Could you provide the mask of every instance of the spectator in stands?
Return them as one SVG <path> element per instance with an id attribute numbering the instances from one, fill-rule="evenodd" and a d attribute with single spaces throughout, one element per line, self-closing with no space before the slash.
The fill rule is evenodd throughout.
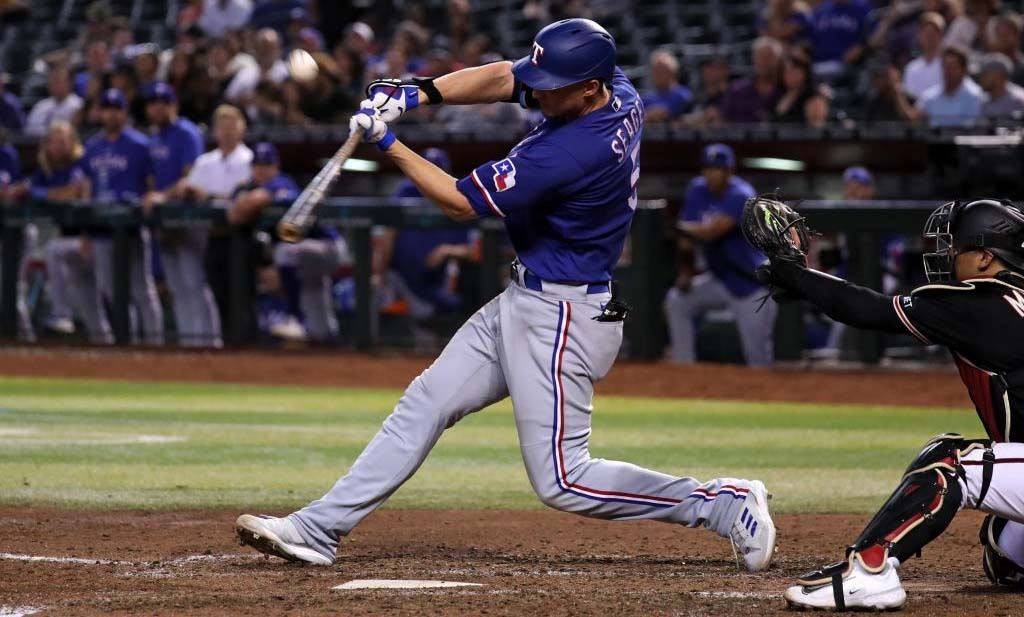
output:
<path id="1" fill-rule="evenodd" d="M 769 0 L 757 19 L 757 25 L 760 35 L 774 38 L 789 47 L 798 47 L 806 50 L 810 49 L 813 26 L 811 9 L 802 0 Z"/>
<path id="2" fill-rule="evenodd" d="M 340 84 L 338 67 L 330 55 L 323 52 L 316 52 L 312 56 L 318 67 L 315 79 L 297 84 L 301 92 L 300 108 L 303 115 L 318 123 L 329 123 L 343 121 L 365 96 L 361 94 L 354 100 Z"/>
<path id="3" fill-rule="evenodd" d="M 331 290 L 332 275 L 343 265 L 351 261 L 347 246 L 336 229 L 318 224 L 298 243 L 277 243 L 274 248 L 273 259 L 283 285 L 289 293 L 292 314 L 304 316 L 306 336 L 311 340 L 324 343 L 336 340 L 339 334 L 339 325 L 334 311 Z M 252 168 L 252 180 L 237 190 L 227 218 L 232 225 L 250 225 L 266 207 L 276 202 L 292 202 L 300 191 L 290 177 L 280 172 L 278 153 L 273 144 L 264 142 L 256 145 Z"/>
<path id="4" fill-rule="evenodd" d="M 805 124 L 809 127 L 821 129 L 827 125 L 832 117 L 832 112 L 831 108 L 832 100 L 832 93 L 830 89 L 824 86 L 821 86 L 812 91 L 811 95 L 804 103 L 803 107 Z"/>
<path id="5" fill-rule="evenodd" d="M 218 38 L 223 37 L 229 31 L 241 30 L 248 23 L 252 10 L 252 4 L 250 0 L 205 0 L 202 12 L 197 22 L 199 26 L 209 37 Z"/>
<path id="6" fill-rule="evenodd" d="M 899 71 L 887 58 L 878 58 L 869 63 L 868 70 L 869 78 L 868 89 L 863 98 L 861 119 L 868 122 L 906 122 L 915 118 L 914 99 L 904 91 Z"/>
<path id="7" fill-rule="evenodd" d="M 26 121 L 22 104 L 18 96 L 11 92 L 6 88 L 10 78 L 9 74 L 0 70 L 0 128 L 6 129 L 12 131 L 22 131 Z"/>
<path id="8" fill-rule="evenodd" d="M 139 79 L 131 63 L 123 62 L 116 65 L 110 77 L 111 88 L 116 89 L 121 92 L 128 104 L 129 118 L 132 124 L 136 126 L 143 126 L 147 123 L 144 103 L 139 95 L 140 89 Z M 99 113 L 98 99 L 91 102 L 94 111 Z"/>
<path id="9" fill-rule="evenodd" d="M 253 153 L 244 143 L 247 126 L 246 119 L 240 110 L 232 105 L 221 104 L 213 114 L 212 129 L 215 148 L 199 156 L 188 173 L 177 185 L 169 198 L 209 203 L 217 207 L 230 207 L 232 197 L 237 189 L 251 179 Z M 219 309 L 219 324 L 230 324 L 229 305 L 230 274 L 224 265 L 229 263 L 231 252 L 231 240 L 227 228 L 217 227 L 210 230 L 206 253 L 206 277 Z M 240 331 L 245 332 L 253 327 L 251 320 L 238 325 Z M 254 289 L 255 281 L 248 281 L 247 286 Z"/>
<path id="10" fill-rule="evenodd" d="M 50 96 L 41 100 L 35 104 L 29 113 L 25 123 L 24 132 L 30 135 L 39 136 L 46 134 L 53 121 L 62 120 L 76 125 L 83 106 L 83 100 L 72 91 L 72 82 L 70 71 L 64 65 L 51 68 L 48 78 L 48 91 Z"/>
<path id="11" fill-rule="evenodd" d="M 1020 119 L 1024 114 L 1024 88 L 1010 81 L 1012 69 L 1012 62 L 1003 54 L 995 52 L 985 55 L 982 59 L 979 77 L 980 84 L 988 96 L 982 106 L 982 113 L 984 117 L 994 120 L 1011 118 Z"/>
<path id="12" fill-rule="evenodd" d="M 769 120 L 781 94 L 780 79 L 780 69 L 783 50 L 781 43 L 773 39 L 762 37 L 754 42 L 752 52 L 752 75 L 734 80 L 730 85 L 723 98 L 721 109 L 723 119 L 730 123 L 760 122 Z"/>
<path id="13" fill-rule="evenodd" d="M 304 93 L 302 88 L 297 81 L 289 79 L 281 87 L 281 93 L 284 107 L 282 117 L 285 124 L 294 125 L 305 125 L 312 124 L 312 119 L 307 116 L 303 108 L 304 98 Z"/>
<path id="14" fill-rule="evenodd" d="M 43 324 L 47 329 L 62 334 L 72 334 L 75 330 L 73 316 L 77 314 L 85 326 L 90 341 L 94 344 L 112 344 L 113 338 L 97 286 L 91 242 L 83 229 L 65 225 L 60 227 L 60 235 L 50 240 L 46 248 L 47 276 L 47 290 L 50 301 L 50 313 Z M 39 151 L 37 169 L 25 186 L 32 199 L 68 202 L 84 199 L 90 192 L 87 174 L 81 163 L 85 150 L 73 126 L 61 120 L 51 125 Z"/>
<path id="15" fill-rule="evenodd" d="M 204 0 L 184 0 L 182 7 L 178 14 L 177 21 L 177 28 L 179 32 L 184 32 L 193 27 L 198 27 L 198 22 L 203 12 L 204 4 Z"/>
<path id="16" fill-rule="evenodd" d="M 773 362 L 773 329 L 777 307 L 771 300 L 758 310 L 764 290 L 754 275 L 754 269 L 764 261 L 764 256 L 751 247 L 743 238 L 739 226 L 743 204 L 756 193 L 751 185 L 734 175 L 735 159 L 732 149 L 723 144 L 711 144 L 705 148 L 702 158 L 703 174 L 688 184 L 677 228 L 680 232 L 680 249 L 685 253 L 693 250 L 694 243 L 701 248 L 708 271 L 696 276 L 686 273 L 681 274 L 667 295 L 664 304 L 671 342 L 671 360 L 677 363 L 693 363 L 696 358 L 696 338 L 694 320 L 710 310 L 726 308 L 731 310 L 737 326 L 747 364 L 754 366 L 764 366 Z"/>
<path id="17" fill-rule="evenodd" d="M 945 28 L 945 21 L 940 14 L 933 12 L 926 12 L 919 17 L 917 36 L 919 55 L 908 63 L 904 69 L 903 82 L 903 89 L 916 99 L 921 97 L 926 90 L 942 82 L 942 62 L 940 54 L 942 41 Z"/>
<path id="18" fill-rule="evenodd" d="M 146 136 L 128 126 L 127 102 L 121 92 L 115 89 L 105 91 L 100 101 L 102 130 L 87 141 L 83 163 L 89 178 L 90 197 L 98 203 L 138 203 L 146 192 L 151 188 L 153 167 Z M 149 231 L 144 226 L 131 241 L 129 258 L 130 294 L 134 320 L 142 332 L 144 342 L 151 345 L 161 345 L 163 337 L 163 316 L 151 269 L 152 253 Z M 101 296 L 109 302 L 113 302 L 113 246 L 109 232 L 97 231 L 92 237 L 92 248 L 95 258 L 97 287 Z"/>
<path id="19" fill-rule="evenodd" d="M 949 25 L 943 42 L 944 46 L 955 46 L 967 50 L 973 50 L 981 47 L 988 23 L 991 17 L 998 14 L 1001 3 L 1000 0 L 966 0 L 964 13 L 956 17 Z"/>
<path id="20" fill-rule="evenodd" d="M 305 27 L 298 32 L 295 43 L 295 48 L 301 49 L 311 54 L 317 52 L 324 51 L 324 37 L 317 29 L 310 27 Z"/>
<path id="21" fill-rule="evenodd" d="M 110 19 L 110 54 L 112 59 L 115 64 L 119 63 L 125 60 L 126 50 L 135 43 L 134 35 L 134 31 L 128 19 L 122 16 L 117 16 Z"/>
<path id="22" fill-rule="evenodd" d="M 1011 80 L 1018 85 L 1024 85 L 1024 54 L 1021 50 L 1022 19 L 1020 15 L 1012 12 L 1007 12 L 990 20 L 987 29 L 987 47 L 989 51 L 1002 53 L 1011 61 L 1013 69 L 1011 73 Z"/>
<path id="23" fill-rule="evenodd" d="M 282 84 L 289 76 L 288 68 L 282 58 L 283 50 L 279 35 L 274 29 L 265 28 L 257 32 L 254 44 L 256 64 L 244 67 L 238 71 L 228 85 L 224 95 L 227 100 L 239 103 L 245 103 L 253 94 L 258 84 L 262 81 L 269 81 L 275 84 Z"/>
<path id="24" fill-rule="evenodd" d="M 365 66 L 357 53 L 339 44 L 334 51 L 333 58 L 338 69 L 338 78 L 339 86 L 349 99 L 359 101 L 364 95 L 364 76 Z M 452 72 L 449 53 L 442 51 L 439 58 L 434 52 L 428 57 L 424 74 L 428 76 L 442 75 Z"/>
<path id="25" fill-rule="evenodd" d="M 375 34 L 372 28 L 367 24 L 363 22 L 354 22 L 345 29 L 345 33 L 341 45 L 345 48 L 354 52 L 365 61 L 373 51 L 373 47 L 375 40 Z"/>
<path id="26" fill-rule="evenodd" d="M 693 103 L 694 113 L 687 119 L 688 123 L 697 126 L 713 126 L 721 123 L 721 108 L 724 98 L 729 86 L 729 65 L 727 59 L 720 55 L 713 55 L 702 60 L 699 67 L 700 83 Z"/>
<path id="27" fill-rule="evenodd" d="M 126 51 L 126 57 L 131 60 L 140 91 L 144 91 L 158 81 L 159 58 L 160 50 L 159 46 L 151 43 L 144 43 L 133 46 Z"/>
<path id="28" fill-rule="evenodd" d="M 74 89 L 76 94 L 84 99 L 88 98 L 90 81 L 98 83 L 101 91 L 106 84 L 105 82 L 112 67 L 109 51 L 109 42 L 104 39 L 95 39 L 88 42 L 85 49 L 85 67 L 74 76 Z"/>
<path id="29" fill-rule="evenodd" d="M 823 0 L 814 10 L 813 58 L 815 75 L 825 79 L 836 77 L 851 65 L 858 64 L 864 55 L 869 29 L 869 14 L 872 8 L 866 0 Z"/>
<path id="30" fill-rule="evenodd" d="M 981 110 L 984 99 L 984 94 L 981 89 L 967 74 L 968 52 L 961 48 L 951 46 L 945 48 L 942 55 L 943 82 L 926 90 L 919 101 L 917 117 L 926 117 L 930 125 L 935 127 L 948 126 L 971 126 L 981 115 Z"/>
<path id="31" fill-rule="evenodd" d="M 649 76 L 651 88 L 644 92 L 642 99 L 644 104 L 645 122 L 666 122 L 674 120 L 680 117 L 690 109 L 693 99 L 693 95 L 689 88 L 679 83 L 679 61 L 670 51 L 659 50 L 652 53 L 649 60 Z"/>
<path id="32" fill-rule="evenodd" d="M 805 108 L 811 99 L 821 94 L 820 88 L 814 82 L 809 61 L 800 53 L 789 52 L 784 60 L 782 76 L 783 92 L 773 111 L 773 120 L 777 122 L 804 124 L 807 120 Z"/>
<path id="33" fill-rule="evenodd" d="M 461 309 L 461 299 L 455 288 L 460 262 L 479 261 L 477 246 L 469 229 L 459 227 L 428 229 L 388 229 L 380 238 L 374 256 L 374 274 L 381 276 L 381 284 L 378 288 L 378 302 L 382 305 L 403 301 L 408 306 L 408 315 L 416 322 L 420 322 L 440 314 L 449 314 Z M 451 170 L 450 160 L 446 152 L 437 148 L 429 148 L 422 153 L 423 157 L 447 172 Z M 418 347 L 429 347 L 435 343 L 435 334 L 422 324 L 414 323 L 414 336 Z M 410 180 L 404 179 L 393 196 L 400 200 L 413 200 L 423 197 Z M 419 204 L 418 200 L 401 204 Z"/>

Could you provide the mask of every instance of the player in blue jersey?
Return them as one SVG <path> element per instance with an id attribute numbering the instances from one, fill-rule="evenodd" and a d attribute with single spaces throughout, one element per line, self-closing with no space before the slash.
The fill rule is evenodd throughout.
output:
<path id="1" fill-rule="evenodd" d="M 413 335 L 417 349 L 431 349 L 436 347 L 434 330 L 425 326 L 424 321 L 438 314 L 451 314 L 461 308 L 462 298 L 455 288 L 458 278 L 460 261 L 478 261 L 479 250 L 473 230 L 463 227 L 387 229 L 375 242 L 374 261 L 374 274 L 380 276 L 381 282 L 376 289 L 378 302 L 383 308 L 398 301 L 407 304 L 407 315 L 413 319 Z M 420 206 L 422 195 L 411 180 L 406 179 L 400 183 L 393 195 L 402 205 Z M 451 164 L 448 154 L 439 148 L 428 148 L 422 153 L 423 157 L 446 172 L 450 173 Z"/>
<path id="2" fill-rule="evenodd" d="M 201 226 L 173 230 L 165 229 L 160 232 L 160 253 L 167 284 L 171 294 L 179 344 L 186 346 L 206 346 L 219 347 L 222 343 L 219 313 L 211 290 L 207 282 L 204 262 L 209 229 Z M 198 128 L 189 120 L 178 115 L 177 100 L 173 87 L 163 82 L 155 82 L 143 92 L 146 115 L 151 124 L 150 151 L 154 166 L 154 190 L 147 195 L 144 202 L 146 207 L 166 201 L 166 192 L 171 191 L 180 180 L 187 175 L 196 159 L 203 153 L 204 142 Z"/>
<path id="3" fill-rule="evenodd" d="M 117 89 L 107 89 L 99 101 L 102 129 L 87 141 L 83 163 L 90 180 L 92 200 L 101 204 L 115 203 L 137 205 L 152 185 L 153 167 L 147 136 L 127 126 L 127 103 L 123 94 Z M 142 227 L 131 241 L 130 254 L 130 290 L 133 330 L 141 329 L 143 342 L 150 345 L 160 345 L 163 339 L 163 316 L 151 269 L 151 244 L 149 230 Z M 109 230 L 94 230 L 91 235 L 96 265 L 96 277 L 100 293 L 108 302 L 112 301 L 113 283 L 113 246 Z"/>
<path id="4" fill-rule="evenodd" d="M 303 317 L 307 338 L 317 342 L 331 342 L 339 335 L 339 325 L 334 311 L 331 290 L 332 275 L 349 259 L 347 246 L 336 229 L 323 225 L 316 225 L 302 241 L 292 244 L 279 242 L 274 245 L 274 264 L 279 270 L 282 281 L 289 290 L 296 290 L 289 297 L 297 296 L 297 302 L 290 302 L 290 311 Z M 229 222 L 236 225 L 247 224 L 256 218 L 265 207 L 275 203 L 290 203 L 299 195 L 299 188 L 291 178 L 280 171 L 278 151 L 272 143 L 264 142 L 256 145 L 252 165 L 252 181 L 237 189 L 234 202 L 228 213 Z"/>
<path id="5" fill-rule="evenodd" d="M 73 311 L 78 314 L 85 326 L 90 342 L 97 344 L 113 344 L 112 334 L 97 287 L 92 247 L 86 230 L 77 226 L 61 225 L 59 236 L 51 239 L 46 246 L 47 274 L 47 289 L 52 309 L 46 323 L 48 329 L 62 333 L 74 333 Z M 39 151 L 37 168 L 24 187 L 29 197 L 41 201 L 62 202 L 72 207 L 89 194 L 89 180 L 82 163 L 84 148 L 73 126 L 64 120 L 52 123 Z"/>
<path id="6" fill-rule="evenodd" d="M 375 82 L 350 127 L 378 145 L 428 199 L 454 220 L 502 217 L 518 256 L 510 287 L 468 319 L 432 365 L 411 384 L 379 432 L 349 470 L 326 495 L 286 518 L 239 517 L 236 528 L 242 541 L 266 553 L 311 563 L 332 564 L 340 538 L 383 502 L 415 472 L 445 430 L 465 416 L 511 396 L 524 464 L 532 487 L 544 503 L 559 510 L 612 520 L 654 519 L 689 526 L 704 525 L 733 542 L 749 570 L 762 570 L 770 564 L 776 533 L 767 508 L 767 493 L 762 483 L 723 477 L 706 483 L 644 469 L 628 463 L 591 458 L 588 449 L 594 384 L 611 369 L 621 342 L 625 305 L 613 296 L 609 279 L 621 253 L 635 207 L 643 108 L 635 88 L 616 65 L 614 40 L 600 25 L 585 19 L 570 19 L 551 24 L 536 36 L 531 54 L 515 62 L 498 62 L 432 79 Z M 477 104 L 503 101 L 538 106 L 546 118 L 502 159 L 483 164 L 458 180 L 398 142 L 386 124 L 421 104 Z"/>
<path id="7" fill-rule="evenodd" d="M 702 158 L 703 173 L 688 184 L 678 224 L 681 248 L 691 251 L 695 244 L 699 247 L 706 267 L 704 272 L 694 277 L 683 273 L 667 294 L 664 305 L 671 341 L 671 359 L 678 364 L 693 363 L 696 359 L 696 339 L 694 320 L 712 309 L 728 308 L 732 312 L 739 334 L 746 363 L 752 366 L 766 366 L 773 362 L 773 333 L 778 307 L 773 301 L 762 301 L 766 292 L 753 273 L 765 257 L 746 242 L 740 231 L 739 222 L 745 201 L 756 194 L 751 185 L 733 174 L 735 159 L 732 149 L 723 144 L 711 144 L 705 148 Z"/>

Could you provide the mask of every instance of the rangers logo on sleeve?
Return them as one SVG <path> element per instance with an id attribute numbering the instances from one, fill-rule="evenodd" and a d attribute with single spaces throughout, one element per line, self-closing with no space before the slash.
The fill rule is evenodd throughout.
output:
<path id="1" fill-rule="evenodd" d="M 514 187 L 516 184 L 515 175 L 516 177 L 516 169 L 513 162 L 507 158 L 492 164 L 492 169 L 494 172 L 493 181 L 496 192 L 501 192 Z"/>

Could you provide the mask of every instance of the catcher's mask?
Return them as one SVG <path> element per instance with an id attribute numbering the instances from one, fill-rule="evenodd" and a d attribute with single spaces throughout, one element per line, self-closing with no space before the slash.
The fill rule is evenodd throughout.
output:
<path id="1" fill-rule="evenodd" d="M 1024 214 L 1011 202 L 1004 200 L 983 199 L 970 202 L 955 201 L 947 203 L 934 210 L 927 220 L 922 235 L 925 240 L 935 240 L 935 251 L 923 254 L 923 263 L 927 280 L 931 283 L 956 281 L 955 258 L 959 252 L 982 249 L 993 253 L 1009 268 L 1019 273 L 1024 273 Z"/>

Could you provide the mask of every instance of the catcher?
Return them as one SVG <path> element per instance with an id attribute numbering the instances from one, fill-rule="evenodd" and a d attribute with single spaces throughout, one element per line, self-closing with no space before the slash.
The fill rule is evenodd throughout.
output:
<path id="1" fill-rule="evenodd" d="M 809 235 L 803 218 L 778 200 L 760 197 L 747 200 L 741 226 L 748 241 L 770 258 L 757 274 L 779 300 L 807 300 L 835 319 L 856 327 L 911 334 L 927 343 L 948 346 L 989 438 L 970 441 L 957 434 L 942 434 L 929 441 L 909 465 L 901 483 L 846 552 L 846 559 L 801 577 L 784 595 L 791 607 L 841 610 L 853 608 L 892 609 L 901 607 L 907 598 L 897 573 L 898 566 L 942 533 L 962 507 L 989 512 L 981 530 L 984 572 L 994 584 L 1024 589 L 1024 213 L 1010 202 L 989 199 L 948 203 L 933 211 L 925 225 L 923 237 L 936 243 L 935 252 L 923 255 L 928 284 L 907 295 L 889 297 L 805 267 Z"/>

